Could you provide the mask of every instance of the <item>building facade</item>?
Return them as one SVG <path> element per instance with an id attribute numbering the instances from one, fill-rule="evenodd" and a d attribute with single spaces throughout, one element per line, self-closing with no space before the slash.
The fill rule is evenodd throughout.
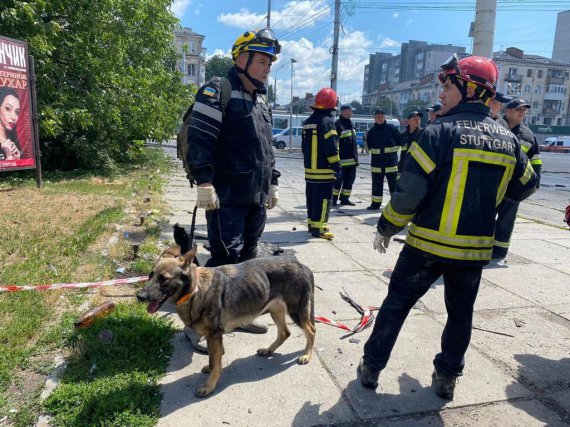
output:
<path id="1" fill-rule="evenodd" d="M 179 71 L 184 75 L 182 80 L 186 84 L 194 83 L 199 87 L 205 83 L 205 65 L 206 49 L 201 46 L 205 37 L 193 31 L 189 28 L 182 28 L 175 31 L 175 42 L 176 50 L 179 55 L 179 59 L 177 63 Z"/>

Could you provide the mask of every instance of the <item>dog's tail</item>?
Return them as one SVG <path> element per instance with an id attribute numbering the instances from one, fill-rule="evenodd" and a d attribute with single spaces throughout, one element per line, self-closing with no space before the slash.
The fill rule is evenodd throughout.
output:
<path id="1" fill-rule="evenodd" d="M 310 303 L 310 320 L 312 325 L 315 326 L 315 308 L 314 299 L 315 291 L 314 276 L 312 272 L 307 266 L 303 265 L 303 267 L 307 275 L 310 279 L 311 286 Z"/>

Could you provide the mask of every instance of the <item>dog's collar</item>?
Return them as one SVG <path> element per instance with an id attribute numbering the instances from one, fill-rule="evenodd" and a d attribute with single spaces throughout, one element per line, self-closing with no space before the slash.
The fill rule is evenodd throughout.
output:
<path id="1" fill-rule="evenodd" d="M 182 296 L 177 300 L 175 304 L 178 305 L 183 303 L 189 300 L 193 293 L 189 292 L 189 291 L 191 280 L 189 279 L 184 283 L 181 294 Z"/>

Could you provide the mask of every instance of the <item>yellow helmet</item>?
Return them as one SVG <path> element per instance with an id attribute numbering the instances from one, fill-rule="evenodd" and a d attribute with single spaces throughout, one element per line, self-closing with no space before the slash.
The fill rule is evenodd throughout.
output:
<path id="1" fill-rule="evenodd" d="M 232 47 L 232 59 L 235 61 L 239 54 L 243 52 L 260 52 L 269 55 L 274 62 L 281 50 L 281 47 L 272 30 L 270 29 L 261 29 L 263 30 L 248 31 L 239 36 Z"/>

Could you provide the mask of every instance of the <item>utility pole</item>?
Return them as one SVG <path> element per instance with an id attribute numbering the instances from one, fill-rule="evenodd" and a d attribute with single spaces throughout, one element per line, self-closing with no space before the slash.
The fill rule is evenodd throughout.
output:
<path id="1" fill-rule="evenodd" d="M 293 129 L 292 124 L 293 102 L 293 79 L 294 71 L 293 64 L 297 62 L 295 59 L 291 58 L 291 90 L 290 106 L 289 125 L 289 150 L 291 153 L 292 149 L 292 135 Z"/>
<path id="2" fill-rule="evenodd" d="M 334 30 L 334 39 L 332 49 L 332 56 L 331 79 L 331 87 L 336 93 L 337 89 L 338 67 L 338 48 L 340 25 L 340 18 L 341 0 L 335 0 L 335 7 Z"/>
<path id="3" fill-rule="evenodd" d="M 268 4 L 267 21 L 267 27 L 269 30 L 270 26 L 271 8 L 271 0 L 268 0 Z"/>
<path id="4" fill-rule="evenodd" d="M 473 55 L 483 56 L 492 59 L 494 37 L 497 5 L 497 0 L 476 0 L 476 12 L 473 35 Z"/>

